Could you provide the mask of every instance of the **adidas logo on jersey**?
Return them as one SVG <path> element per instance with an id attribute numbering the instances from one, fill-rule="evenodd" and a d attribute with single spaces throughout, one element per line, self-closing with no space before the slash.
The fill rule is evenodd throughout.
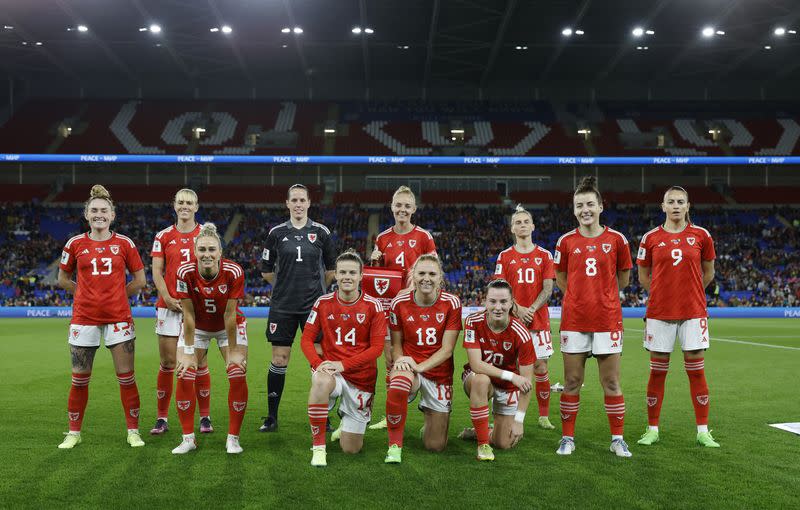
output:
<path id="1" fill-rule="evenodd" d="M 667 245 L 663 242 L 660 242 L 658 246 L 660 247 L 664 247 Z"/>
<path id="2" fill-rule="evenodd" d="M 409 316 L 407 320 L 409 322 L 414 322 L 414 318 L 413 316 Z"/>
<path id="3" fill-rule="evenodd" d="M 282 242 L 284 242 L 288 241 L 288 238 L 286 237 L 285 236 L 282 240 Z"/>
<path id="4" fill-rule="evenodd" d="M 177 244 L 175 240 L 174 239 L 172 240 L 168 243 L 168 245 L 172 245 Z"/>
<path id="5" fill-rule="evenodd" d="M 387 245 L 387 248 L 391 248 L 393 245 L 394 244 L 390 243 Z"/>
<path id="6" fill-rule="evenodd" d="M 510 265 L 513 264 L 517 264 L 517 261 L 515 260 L 511 260 Z"/>
<path id="7" fill-rule="evenodd" d="M 333 320 L 335 319 L 333 314 L 328 314 L 330 315 L 326 318 L 329 320 Z"/>
<path id="8" fill-rule="evenodd" d="M 581 252 L 582 251 L 578 248 L 575 248 L 574 252 L 572 253 L 576 254 L 580 254 Z"/>
<path id="9" fill-rule="evenodd" d="M 81 255 L 88 254 L 90 253 L 88 249 L 84 249 L 81 253 Z"/>

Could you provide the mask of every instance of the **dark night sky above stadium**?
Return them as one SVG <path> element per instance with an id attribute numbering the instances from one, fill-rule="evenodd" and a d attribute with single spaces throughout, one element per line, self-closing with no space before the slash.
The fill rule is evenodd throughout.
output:
<path id="1" fill-rule="evenodd" d="M 764 86 L 790 85 L 800 77 L 800 3 L 795 0 L 403 0 L 3 0 L 0 18 L 0 73 L 13 78 L 33 81 L 64 77 L 66 84 L 105 79 L 144 85 L 167 81 L 195 84 L 210 81 L 230 81 L 246 86 L 278 81 L 323 90 L 328 82 L 355 83 L 366 92 L 387 83 L 413 83 L 416 91 L 444 83 L 488 90 L 506 85 L 545 86 L 556 83 L 572 83 L 594 87 L 626 81 L 654 87 L 677 79 L 715 86 L 728 81 L 754 82 Z"/>

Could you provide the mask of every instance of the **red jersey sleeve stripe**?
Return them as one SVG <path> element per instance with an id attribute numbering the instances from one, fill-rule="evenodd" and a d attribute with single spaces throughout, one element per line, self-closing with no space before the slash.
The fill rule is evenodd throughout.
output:
<path id="1" fill-rule="evenodd" d="M 136 247 L 134 241 L 130 238 L 124 235 L 118 234 L 116 234 L 117 237 L 123 240 L 128 242 L 132 248 L 135 248 Z"/>
<path id="2" fill-rule="evenodd" d="M 416 226 L 415 229 L 416 230 L 425 234 L 429 239 L 433 240 L 433 238 L 429 231 L 418 226 Z"/>
<path id="3" fill-rule="evenodd" d="M 556 244 L 557 247 L 561 245 L 562 241 L 566 238 L 575 234 L 576 230 L 574 229 L 562 235 L 558 240 Z"/>
<path id="4" fill-rule="evenodd" d="M 65 246 L 65 248 L 69 248 L 73 242 L 74 242 L 79 239 L 84 237 L 85 235 L 86 234 L 81 234 L 73 237 L 68 240 Z"/>
<path id="5" fill-rule="evenodd" d="M 511 323 L 512 328 L 520 337 L 522 339 L 526 341 L 531 339 L 530 335 L 527 330 L 516 322 Z"/>
<path id="6" fill-rule="evenodd" d="M 157 239 L 161 239 L 166 233 L 170 232 L 173 228 L 173 226 L 170 226 L 158 232 L 155 237 Z"/>
<path id="7" fill-rule="evenodd" d="M 626 237 L 620 232 L 610 228 L 608 228 L 608 230 L 609 232 L 617 235 L 622 238 L 623 242 L 627 245 L 628 243 L 628 241 Z"/>

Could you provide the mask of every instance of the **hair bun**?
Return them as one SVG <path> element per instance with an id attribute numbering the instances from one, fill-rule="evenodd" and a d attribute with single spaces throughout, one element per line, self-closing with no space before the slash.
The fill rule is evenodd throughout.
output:
<path id="1" fill-rule="evenodd" d="M 110 194 L 106 188 L 100 184 L 96 184 L 91 188 L 90 193 L 90 200 L 95 198 L 110 199 Z"/>

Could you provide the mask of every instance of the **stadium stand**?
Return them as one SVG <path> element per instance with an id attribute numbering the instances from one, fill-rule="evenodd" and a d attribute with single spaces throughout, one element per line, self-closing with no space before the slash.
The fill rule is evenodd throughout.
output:
<path id="1" fill-rule="evenodd" d="M 557 108 L 545 102 L 493 105 L 481 102 L 417 104 L 402 101 L 360 105 L 348 103 L 211 100 L 64 100 L 32 100 L 23 105 L 0 130 L 0 152 L 21 153 L 95 153 L 255 155 L 262 154 L 423 155 L 473 155 L 479 153 L 500 156 L 548 155 L 561 156 L 636 156 L 640 155 L 705 156 L 745 155 L 768 156 L 800 154 L 800 117 L 795 104 L 734 102 L 730 103 L 681 102 L 602 102 L 596 105 L 572 104 Z M 339 128 L 329 140 L 323 136 L 321 127 L 330 125 Z M 464 130 L 463 138 L 452 139 L 451 129 L 456 126 Z M 60 135 L 61 126 L 72 128 L 67 137 Z M 577 131 L 587 129 L 589 133 L 580 136 Z"/>

